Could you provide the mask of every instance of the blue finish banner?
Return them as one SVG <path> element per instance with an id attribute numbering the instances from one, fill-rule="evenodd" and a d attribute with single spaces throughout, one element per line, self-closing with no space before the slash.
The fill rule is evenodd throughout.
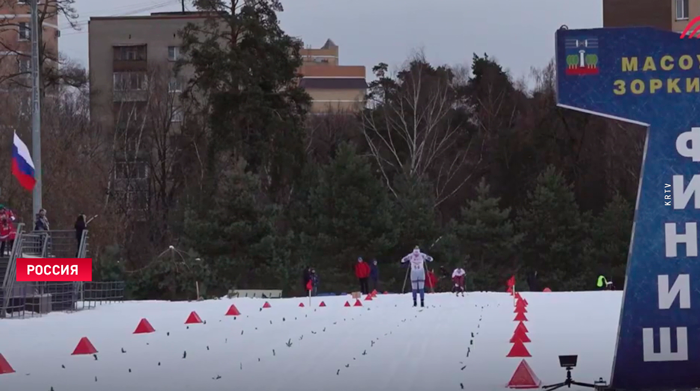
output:
<path id="1" fill-rule="evenodd" d="M 648 28 L 606 28 L 602 29 L 572 30 L 562 29 L 556 32 L 557 99 L 562 107 L 643 125 L 648 128 L 631 242 L 611 380 L 614 389 L 631 390 L 691 389 L 700 386 L 700 287 L 694 279 L 700 278 L 700 263 L 698 257 L 697 223 L 700 219 L 700 167 L 700 39 L 680 39 L 680 34 Z"/>

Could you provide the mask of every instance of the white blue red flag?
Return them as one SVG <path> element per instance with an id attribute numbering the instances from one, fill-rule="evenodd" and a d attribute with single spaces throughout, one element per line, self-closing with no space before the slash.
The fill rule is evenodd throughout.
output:
<path id="1" fill-rule="evenodd" d="M 32 191 L 36 183 L 34 165 L 31 156 L 27 147 L 21 139 L 20 139 L 15 132 L 13 143 L 12 166 L 12 172 L 19 182 L 22 187 L 29 191 Z"/>

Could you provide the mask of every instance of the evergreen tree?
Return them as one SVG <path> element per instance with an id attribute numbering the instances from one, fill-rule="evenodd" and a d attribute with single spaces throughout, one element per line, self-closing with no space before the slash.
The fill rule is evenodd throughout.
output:
<path id="1" fill-rule="evenodd" d="M 503 286 L 503 281 L 515 271 L 514 258 L 516 250 L 522 239 L 523 234 L 516 234 L 514 227 L 510 219 L 511 208 L 502 209 L 499 207 L 500 199 L 490 196 L 490 189 L 483 178 L 477 188 L 477 199 L 468 201 L 468 205 L 461 210 L 461 219 L 455 228 L 462 252 L 468 260 L 467 269 L 470 273 L 476 289 L 490 290 L 499 289 Z"/>
<path id="2" fill-rule="evenodd" d="M 302 168 L 304 159 L 304 123 L 311 99 L 298 84 L 298 68 L 303 64 L 299 51 L 303 43 L 283 32 L 276 14 L 284 10 L 278 0 L 194 0 L 197 9 L 208 14 L 205 22 L 188 24 L 181 33 L 183 51 L 186 59 L 180 65 L 189 65 L 194 71 L 183 96 L 199 104 L 200 112 L 207 118 L 208 134 L 208 161 L 209 187 L 214 187 L 220 171 L 230 164 L 228 156 L 244 159 L 248 164 L 248 170 L 261 176 L 263 188 L 276 197 L 283 197 L 278 192 L 289 187 Z M 204 192 L 212 192 L 208 187 Z"/>
<path id="3" fill-rule="evenodd" d="M 202 256 L 204 260 L 210 267 L 216 279 L 210 285 L 217 289 L 217 293 L 222 294 L 234 287 L 253 287 L 262 283 L 266 276 L 265 271 L 271 261 L 265 243 L 269 243 L 268 237 L 275 235 L 275 226 L 278 216 L 278 210 L 274 205 L 267 202 L 262 191 L 259 178 L 246 170 L 246 163 L 241 161 L 222 175 L 218 191 L 209 198 L 206 204 L 190 206 L 184 222 L 185 229 L 183 242 Z"/>
<path id="4" fill-rule="evenodd" d="M 590 242 L 586 249 L 586 263 L 596 266 L 594 272 L 598 275 L 605 275 L 608 279 L 612 278 L 619 288 L 624 281 L 626 263 L 630 244 L 634 213 L 634 208 L 632 204 L 617 193 L 606 206 L 602 213 L 594 218 L 591 227 L 591 237 Z M 594 281 L 590 281 L 590 286 L 593 287 Z"/>
<path id="5" fill-rule="evenodd" d="M 537 271 L 541 283 L 554 289 L 573 289 L 585 286 L 589 271 L 581 256 L 586 236 L 586 225 L 578 209 L 571 186 L 567 184 L 563 175 L 551 165 L 537 177 L 535 189 L 528 194 L 525 207 L 520 213 L 518 220 L 518 231 L 525 236 L 522 247 L 522 265 L 528 272 Z"/>
<path id="6" fill-rule="evenodd" d="M 321 168 L 318 183 L 310 192 L 308 202 L 310 220 L 305 232 L 313 239 L 314 244 L 311 262 L 318 272 L 324 275 L 324 286 L 336 285 L 338 289 L 345 289 L 350 281 L 354 281 L 353 267 L 358 256 L 370 257 L 385 254 L 395 243 L 390 202 L 386 191 L 379 180 L 375 177 L 371 166 L 366 158 L 357 155 L 353 146 L 344 143 L 339 148 L 334 160 Z"/>

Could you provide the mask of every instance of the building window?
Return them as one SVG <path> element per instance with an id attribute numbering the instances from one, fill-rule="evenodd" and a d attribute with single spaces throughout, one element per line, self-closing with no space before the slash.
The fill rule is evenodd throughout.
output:
<path id="1" fill-rule="evenodd" d="M 27 73 L 31 72 L 31 63 L 29 58 L 19 58 L 18 61 L 18 73 Z"/>
<path id="2" fill-rule="evenodd" d="M 180 57 L 180 47 L 176 46 L 169 46 L 168 49 L 168 60 L 171 61 L 177 61 Z"/>
<path id="3" fill-rule="evenodd" d="M 171 122 L 182 122 L 183 120 L 183 113 L 181 109 L 176 107 L 177 108 L 173 108 L 172 113 Z"/>
<path id="4" fill-rule="evenodd" d="M 172 93 L 178 93 L 182 91 L 182 84 L 179 79 L 178 79 L 174 77 L 169 80 L 168 89 L 168 91 Z"/>
<path id="5" fill-rule="evenodd" d="M 685 20 L 689 18 L 689 0 L 675 0 L 676 12 L 676 20 Z"/>
<path id="6" fill-rule="evenodd" d="M 147 89 L 147 78 L 145 72 L 115 72 L 113 75 L 113 87 L 114 91 L 141 91 Z"/>
<path id="7" fill-rule="evenodd" d="M 113 47 L 113 55 L 115 61 L 145 61 L 147 58 L 147 45 L 138 45 L 136 46 L 117 46 Z"/>
<path id="8" fill-rule="evenodd" d="M 22 41 L 26 41 L 30 39 L 30 32 L 29 28 L 28 23 L 24 22 L 20 22 L 19 25 L 19 40 Z"/>
<path id="9" fill-rule="evenodd" d="M 132 161 L 130 162 L 117 162 L 115 168 L 115 179 L 119 180 L 130 179 L 148 179 L 148 166 L 146 162 L 140 161 Z"/>

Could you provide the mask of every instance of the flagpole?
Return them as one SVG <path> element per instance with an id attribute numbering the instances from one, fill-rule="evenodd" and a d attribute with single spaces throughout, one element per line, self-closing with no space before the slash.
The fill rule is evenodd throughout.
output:
<path id="1" fill-rule="evenodd" d="M 41 153 L 41 131 L 40 72 L 39 49 L 39 39 L 41 28 L 39 25 L 38 8 L 38 0 L 31 0 L 31 63 L 32 85 L 32 159 L 34 164 L 36 185 L 33 190 L 33 212 L 35 216 L 42 207 L 42 176 Z"/>

